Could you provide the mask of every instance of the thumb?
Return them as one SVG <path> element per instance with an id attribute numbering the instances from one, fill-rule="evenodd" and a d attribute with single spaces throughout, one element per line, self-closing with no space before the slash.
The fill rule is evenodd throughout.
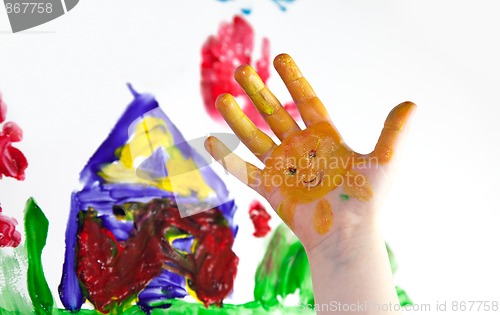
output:
<path id="1" fill-rule="evenodd" d="M 377 158 L 379 163 L 387 163 L 392 159 L 398 149 L 401 145 L 408 130 L 410 117 L 411 118 L 416 110 L 416 104 L 407 101 L 398 105 L 391 110 L 384 124 L 384 127 L 374 150 L 371 155 Z"/>

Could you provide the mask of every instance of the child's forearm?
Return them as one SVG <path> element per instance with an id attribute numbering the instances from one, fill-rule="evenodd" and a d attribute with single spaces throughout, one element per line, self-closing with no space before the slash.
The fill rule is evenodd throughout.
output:
<path id="1" fill-rule="evenodd" d="M 315 308 L 319 314 L 399 314 L 399 302 L 392 278 L 391 268 L 386 249 L 378 224 L 375 219 L 371 222 L 365 222 L 361 225 L 355 226 L 345 230 L 337 231 L 317 247 L 313 249 L 308 253 L 311 269 L 315 300 Z"/>

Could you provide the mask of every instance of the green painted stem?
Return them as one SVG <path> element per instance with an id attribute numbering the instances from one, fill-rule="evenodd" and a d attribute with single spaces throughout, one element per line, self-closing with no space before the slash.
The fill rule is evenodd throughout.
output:
<path id="1" fill-rule="evenodd" d="M 33 198 L 29 198 L 26 204 L 25 211 L 25 234 L 26 232 L 25 244 L 28 254 L 28 266 L 27 277 L 28 291 L 36 314 L 51 314 L 54 303 L 52 295 L 44 275 L 41 257 L 42 251 L 46 243 L 49 222 L 42 211 L 35 202 Z"/>

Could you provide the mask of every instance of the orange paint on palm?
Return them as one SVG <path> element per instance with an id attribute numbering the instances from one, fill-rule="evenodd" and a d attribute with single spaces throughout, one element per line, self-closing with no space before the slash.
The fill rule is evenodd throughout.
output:
<path id="1" fill-rule="evenodd" d="M 353 170 L 349 170 L 346 175 L 345 180 L 343 187 L 346 194 L 355 198 L 362 201 L 368 201 L 372 198 L 373 192 L 370 184 L 368 180 L 364 175 L 357 171 Z"/>
<path id="2" fill-rule="evenodd" d="M 292 229 L 293 229 L 293 221 L 295 213 L 295 209 L 296 205 L 293 201 L 285 200 L 284 202 L 278 205 L 277 213 L 288 226 Z"/>
<path id="3" fill-rule="evenodd" d="M 322 235 L 326 234 L 331 228 L 333 224 L 333 213 L 330 205 L 328 201 L 322 198 L 318 203 L 315 208 L 313 217 L 314 227 L 317 232 Z"/>
<path id="4" fill-rule="evenodd" d="M 265 188 L 268 193 L 272 191 L 274 187 L 280 187 L 280 192 L 288 199 L 302 203 L 306 203 L 320 198 L 343 183 L 343 178 L 359 156 L 341 143 L 340 137 L 334 128 L 329 123 L 321 122 L 310 126 L 305 130 L 298 131 L 290 135 L 277 147 L 273 149 L 271 155 L 266 161 L 266 165 L 262 173 L 262 178 Z"/>

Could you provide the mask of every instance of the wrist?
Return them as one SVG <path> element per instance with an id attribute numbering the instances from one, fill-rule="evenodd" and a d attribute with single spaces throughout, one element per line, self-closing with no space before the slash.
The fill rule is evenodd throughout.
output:
<path id="1" fill-rule="evenodd" d="M 322 242 L 307 252 L 310 265 L 315 301 L 319 305 L 329 305 L 332 301 L 344 304 L 354 305 L 361 304 L 393 305 L 399 303 L 392 279 L 390 264 L 385 245 L 377 220 L 369 221 L 365 220 L 363 224 L 349 226 L 343 229 L 338 229 Z M 351 313 L 357 315 L 364 314 L 399 314 L 399 312 L 375 312 L 371 310 L 359 309 Z"/>
<path id="2" fill-rule="evenodd" d="M 320 264 L 327 263 L 330 265 L 341 265 L 351 261 L 359 260 L 368 251 L 375 246 L 377 247 L 381 244 L 385 244 L 382 237 L 380 227 L 376 216 L 362 218 L 358 223 L 350 220 L 349 224 L 345 224 L 339 219 L 336 223 L 330 234 L 319 243 L 313 247 L 306 250 L 310 264 Z"/>

